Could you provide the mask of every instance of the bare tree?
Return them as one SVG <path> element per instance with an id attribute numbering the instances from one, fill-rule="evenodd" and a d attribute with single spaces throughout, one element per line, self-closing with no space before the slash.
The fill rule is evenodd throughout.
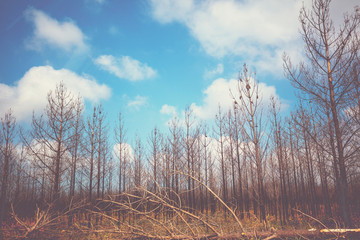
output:
<path id="1" fill-rule="evenodd" d="M 257 179 L 257 193 L 258 199 L 257 199 L 260 209 L 260 216 L 261 220 L 266 220 L 265 210 L 265 206 L 264 202 L 265 198 L 263 183 L 264 176 L 263 175 L 263 165 L 264 155 L 266 148 L 266 141 L 263 139 L 266 126 L 265 120 L 263 118 L 263 110 L 261 100 L 262 99 L 258 84 L 254 73 L 249 72 L 245 63 L 242 71 L 240 74 L 238 84 L 238 97 L 234 97 L 235 104 L 244 117 L 246 123 L 243 126 L 243 131 L 249 144 L 248 153 L 252 152 L 251 156 L 255 163 Z"/>
<path id="2" fill-rule="evenodd" d="M 187 166 L 187 191 L 188 198 L 187 198 L 190 210 L 190 212 L 196 208 L 195 195 L 195 191 L 194 189 L 195 185 L 195 181 L 189 176 L 194 176 L 195 172 L 194 170 L 195 166 L 195 156 L 196 146 L 195 148 L 197 138 L 199 134 L 199 129 L 194 126 L 195 121 L 192 110 L 187 107 L 185 111 L 185 128 L 184 145 L 183 147 L 185 151 L 185 159 Z"/>
<path id="3" fill-rule="evenodd" d="M 80 149 L 82 138 L 83 131 L 84 127 L 82 115 L 83 114 L 84 106 L 82 101 L 80 97 L 79 96 L 75 104 L 75 117 L 73 125 L 72 146 L 70 147 L 71 159 L 71 166 L 70 175 L 70 199 L 72 199 L 75 195 L 76 177 L 78 161 L 80 155 L 81 149 Z"/>
<path id="4" fill-rule="evenodd" d="M 238 189 L 237 204 L 239 207 L 240 214 L 241 218 L 244 218 L 244 208 L 243 187 L 243 173 L 242 175 L 243 165 L 241 159 L 242 158 L 241 147 L 241 132 L 243 128 L 243 120 L 239 112 L 236 104 L 234 104 L 233 107 L 233 119 L 232 123 L 233 127 L 233 135 L 235 146 L 235 154 L 237 170 L 238 178 Z"/>
<path id="5" fill-rule="evenodd" d="M 235 171 L 236 167 L 235 160 L 235 154 L 236 144 L 234 140 L 234 130 L 233 117 L 234 117 L 232 112 L 230 108 L 227 113 L 226 119 L 225 130 L 227 134 L 227 139 L 228 141 L 226 149 L 226 155 L 231 168 L 231 198 L 232 204 L 237 205 L 237 201 L 236 200 L 238 196 L 236 186 L 236 180 L 235 182 L 236 176 Z"/>
<path id="6" fill-rule="evenodd" d="M 158 128 L 155 127 L 152 131 L 150 136 L 149 138 L 149 142 L 151 150 L 151 156 L 149 159 L 149 161 L 152 166 L 153 190 L 157 191 L 155 186 L 159 183 L 158 182 L 159 163 L 161 155 L 161 150 L 162 136 L 158 129 Z"/>
<path id="7" fill-rule="evenodd" d="M 72 137 L 72 143 L 69 149 L 71 155 L 70 170 L 70 187 L 69 192 L 70 190 L 69 197 L 69 211 L 72 207 L 75 196 L 76 183 L 79 160 L 81 157 L 81 148 L 83 137 L 83 128 L 84 130 L 83 115 L 84 105 L 82 100 L 80 96 L 76 100 L 74 109 L 75 113 L 75 118 L 73 123 L 72 132 L 73 130 Z M 73 213 L 69 214 L 69 219 L 68 223 L 70 226 L 73 222 Z"/>
<path id="8" fill-rule="evenodd" d="M 10 165 L 12 161 L 15 161 L 15 138 L 17 133 L 16 128 L 16 120 L 12 113 L 11 109 L 1 118 L 0 143 L 0 158 L 1 176 L 2 174 L 1 181 L 1 187 L 0 210 L 0 225 L 2 225 L 6 212 L 6 204 L 8 200 L 8 193 L 10 169 Z"/>
<path id="9" fill-rule="evenodd" d="M 217 150 L 219 155 L 219 159 L 218 160 L 220 164 L 221 178 L 221 187 L 223 200 L 226 204 L 228 201 L 228 194 L 227 173 L 227 167 L 225 155 L 225 117 L 221 110 L 220 106 L 219 105 L 218 112 L 216 115 L 215 120 L 216 130 L 214 127 L 214 130 L 217 136 L 218 144 L 218 148 Z M 226 219 L 226 214 L 227 210 L 228 209 L 224 208 L 224 215 Z"/>
<path id="10" fill-rule="evenodd" d="M 103 130 L 103 133 L 104 137 L 101 146 L 102 144 L 102 149 L 101 153 L 102 157 L 101 166 L 102 170 L 101 181 L 101 199 L 104 199 L 105 195 L 105 193 L 110 194 L 112 193 L 111 188 L 112 190 L 112 180 L 113 182 L 112 175 L 113 171 L 112 166 L 114 166 L 113 162 L 112 153 L 107 132 L 107 128 L 106 127 L 104 132 Z"/>
<path id="11" fill-rule="evenodd" d="M 101 194 L 101 180 L 103 179 L 102 175 L 104 175 L 104 172 L 102 171 L 104 158 L 104 154 L 102 154 L 106 152 L 104 141 L 105 142 L 107 138 L 106 135 L 106 131 L 104 123 L 105 114 L 101 105 L 99 105 L 97 109 L 97 134 L 98 134 L 96 138 L 97 138 L 97 198 L 100 198 Z"/>
<path id="12" fill-rule="evenodd" d="M 203 169 L 200 168 L 199 172 L 202 172 L 204 176 L 203 175 L 203 180 L 202 182 L 207 186 L 209 186 L 209 169 L 212 168 L 211 153 L 210 147 L 209 146 L 211 142 L 208 137 L 207 134 L 208 130 L 208 126 L 206 124 L 202 124 L 202 136 L 199 136 L 199 145 L 201 145 L 201 151 L 203 163 L 204 164 Z M 201 211 L 205 210 L 207 216 L 208 216 L 209 206 L 210 201 L 209 200 L 209 194 L 207 188 L 205 191 L 204 201 L 201 201 L 202 206 Z"/>
<path id="13" fill-rule="evenodd" d="M 143 169 L 144 151 L 142 143 L 140 139 L 141 138 L 136 137 L 135 143 L 134 156 L 133 162 L 134 176 L 134 183 L 136 188 L 138 188 L 141 186 L 143 179 L 142 173 Z"/>
<path id="14" fill-rule="evenodd" d="M 94 108 L 92 116 L 93 117 L 88 117 L 87 121 L 87 125 L 85 129 L 86 136 L 85 147 L 86 151 L 86 155 L 88 159 L 89 168 L 89 179 L 88 200 L 91 204 L 92 203 L 93 199 L 92 193 L 93 189 L 94 167 L 95 155 L 97 150 L 96 147 L 96 138 L 98 129 L 97 126 L 97 110 L 95 106 Z"/>
<path id="15" fill-rule="evenodd" d="M 350 226 L 351 222 L 349 204 L 349 199 L 345 153 L 344 125 L 342 109 L 346 108 L 349 102 L 348 98 L 354 84 L 354 78 L 352 71 L 358 55 L 359 47 L 357 35 L 359 30 L 360 22 L 360 13 L 358 10 L 352 15 L 345 15 L 343 24 L 340 28 L 336 29 L 330 17 L 330 13 L 329 9 L 331 0 L 315 0 L 312 5 L 312 9 L 308 10 L 303 7 L 300 13 L 301 31 L 303 39 L 305 43 L 305 54 L 308 62 L 300 64 L 297 70 L 291 64 L 289 57 L 284 56 L 284 65 L 285 71 L 293 86 L 303 92 L 312 102 L 330 110 L 329 115 L 334 134 L 336 146 L 336 162 L 334 168 L 338 169 L 338 198 L 340 209 L 345 225 Z"/>
<path id="16" fill-rule="evenodd" d="M 73 133 L 72 129 L 75 116 L 75 102 L 72 93 L 68 91 L 64 84 L 60 83 L 56 88 L 54 92 L 50 91 L 47 98 L 48 102 L 45 111 L 45 117 L 42 115 L 38 117 L 33 116 L 32 127 L 30 134 L 31 140 L 25 137 L 23 138 L 26 145 L 30 151 L 52 175 L 52 194 L 51 198 L 57 207 L 60 196 L 60 189 L 61 177 L 65 160 L 69 155 L 69 150 L 72 143 Z M 46 151 L 38 151 L 39 146 L 43 146 Z M 41 153 L 45 154 L 47 158 L 43 158 Z"/>
<path id="17" fill-rule="evenodd" d="M 286 150 L 286 148 L 283 143 L 283 139 L 284 133 L 282 126 L 281 117 L 279 116 L 280 106 L 278 100 L 271 96 L 271 115 L 273 135 L 273 140 L 274 140 L 276 156 L 278 161 L 279 178 L 280 184 L 280 202 L 281 206 L 280 217 L 282 224 L 285 224 L 288 218 L 288 197 L 285 178 L 286 168 L 285 162 L 286 160 L 284 155 Z"/>
<path id="18" fill-rule="evenodd" d="M 123 116 L 120 112 L 118 118 L 117 126 L 115 129 L 115 138 L 116 143 L 118 146 L 118 151 L 116 151 L 116 155 L 119 161 L 119 184 L 118 191 L 119 195 L 123 190 L 125 190 L 125 162 L 125 152 L 124 145 L 126 141 L 126 130 L 124 126 L 124 121 Z"/>
<path id="19" fill-rule="evenodd" d="M 175 193 L 179 194 L 180 181 L 179 176 L 178 174 L 170 174 L 178 171 L 180 167 L 179 168 L 180 161 L 182 154 L 182 145 L 181 147 L 182 132 L 181 128 L 179 126 L 179 119 L 175 116 L 171 121 L 169 126 L 170 136 L 168 137 L 169 147 L 169 151 L 171 151 L 171 162 L 169 168 L 167 172 L 167 176 L 171 176 L 171 182 L 170 186 Z"/>

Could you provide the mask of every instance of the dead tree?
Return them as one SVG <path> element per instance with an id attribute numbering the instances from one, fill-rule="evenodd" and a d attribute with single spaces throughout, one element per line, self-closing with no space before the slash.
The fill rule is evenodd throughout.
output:
<path id="1" fill-rule="evenodd" d="M 211 159 L 211 154 L 209 148 L 209 146 L 212 140 L 208 140 L 207 131 L 207 125 L 203 125 L 202 130 L 202 134 L 199 138 L 200 142 L 199 143 L 201 146 L 201 152 L 204 165 L 203 169 L 200 169 L 199 172 L 203 172 L 204 177 L 203 182 L 207 187 L 209 183 L 209 169 L 212 168 Z M 209 205 L 210 201 L 209 200 L 209 195 L 208 190 L 205 190 L 205 192 L 204 201 L 201 201 L 202 207 L 201 206 L 202 213 L 204 209 L 208 217 Z"/>
<path id="2" fill-rule="evenodd" d="M 87 121 L 87 125 L 85 129 L 86 137 L 85 143 L 85 147 L 89 170 L 88 176 L 89 180 L 88 185 L 89 183 L 88 194 L 88 202 L 92 204 L 93 198 L 93 188 L 94 168 L 94 164 L 96 153 L 96 138 L 98 129 L 97 126 L 97 110 L 95 106 L 94 108 L 92 116 L 93 117 L 88 117 Z"/>
<path id="3" fill-rule="evenodd" d="M 79 159 L 81 156 L 81 148 L 83 137 L 83 131 L 84 127 L 83 118 L 83 114 L 84 106 L 81 97 L 79 96 L 76 101 L 75 104 L 74 110 L 75 112 L 75 116 L 72 129 L 73 133 L 72 134 L 72 143 L 69 149 L 70 153 L 71 153 L 70 172 L 70 179 L 69 208 L 70 208 L 75 196 L 76 183 L 77 171 L 78 171 L 77 167 L 79 163 Z M 72 213 L 69 217 L 69 224 L 72 224 Z"/>
<path id="4" fill-rule="evenodd" d="M 149 142 L 151 150 L 151 157 L 149 158 L 149 162 L 152 167 L 153 188 L 153 190 L 157 191 L 156 186 L 158 184 L 159 176 L 158 178 L 158 173 L 160 169 L 160 164 L 161 150 L 162 136 L 158 129 L 158 128 L 155 127 L 152 131 L 150 136 L 149 138 Z"/>
<path id="5" fill-rule="evenodd" d="M 181 143 L 183 136 L 182 129 L 178 126 L 180 125 L 179 120 L 176 116 L 171 120 L 171 121 L 169 125 L 170 136 L 168 138 L 169 146 L 169 150 L 171 153 L 171 162 L 167 172 L 167 177 L 171 176 L 171 182 L 168 189 L 168 194 L 170 194 L 170 188 L 174 191 L 176 195 L 179 194 L 180 182 L 180 180 L 179 175 L 175 174 L 170 174 L 179 170 L 180 168 L 180 160 L 182 156 L 183 152 L 183 149 Z"/>
<path id="6" fill-rule="evenodd" d="M 243 69 L 239 76 L 237 92 L 234 96 L 234 101 L 245 120 L 245 124 L 243 126 L 243 132 L 246 136 L 246 140 L 249 144 L 248 150 L 251 154 L 250 156 L 253 160 L 256 167 L 257 189 L 257 195 L 258 197 L 257 202 L 260 208 L 260 216 L 261 220 L 266 220 L 265 209 L 265 195 L 263 183 L 264 177 L 264 165 L 263 161 L 266 148 L 265 140 L 263 139 L 264 135 L 264 131 L 266 128 L 266 124 L 263 118 L 263 110 L 261 100 L 262 98 L 256 78 L 255 74 L 248 71 L 246 64 L 244 64 Z"/>
<path id="7" fill-rule="evenodd" d="M 81 144 L 83 131 L 84 127 L 82 115 L 83 114 L 84 106 L 82 101 L 80 97 L 79 96 L 75 104 L 75 120 L 73 124 L 72 145 L 70 149 L 69 149 L 71 153 L 71 167 L 70 194 L 70 198 L 74 197 L 75 193 L 76 183 L 76 174 L 77 170 L 78 160 L 80 158 L 81 148 L 80 150 Z"/>
<path id="8" fill-rule="evenodd" d="M 231 109 L 229 109 L 226 119 L 226 124 L 225 128 L 227 133 L 228 142 L 226 152 L 227 158 L 229 161 L 231 169 L 231 201 L 232 199 L 234 205 L 237 206 L 237 195 L 238 197 L 236 186 L 236 176 L 235 172 L 236 168 L 235 159 L 235 153 L 236 153 L 235 149 L 237 145 L 236 144 L 234 138 L 234 130 L 233 119 L 234 117 L 232 113 Z"/>
<path id="9" fill-rule="evenodd" d="M 244 201 L 245 203 L 243 196 L 243 162 L 241 161 L 242 157 L 241 145 L 240 140 L 241 142 L 241 129 L 243 128 L 242 123 L 243 125 L 243 120 L 240 115 L 236 104 L 233 105 L 233 110 L 234 114 L 232 123 L 233 127 L 233 135 L 235 146 L 235 151 L 238 181 L 238 188 L 237 205 L 239 206 L 239 210 L 241 218 L 242 220 L 244 217 Z"/>
<path id="10" fill-rule="evenodd" d="M 103 179 L 102 175 L 104 175 L 104 172 L 102 171 L 103 163 L 106 160 L 103 158 L 105 150 L 105 146 L 104 142 L 107 140 L 105 126 L 104 124 L 105 114 L 101 105 L 99 105 L 97 109 L 97 134 L 98 134 L 96 138 L 97 140 L 97 198 L 100 198 L 101 194 L 101 180 Z"/>
<path id="11" fill-rule="evenodd" d="M 64 84 L 60 83 L 56 88 L 54 92 L 50 91 L 47 98 L 48 103 L 45 109 L 45 115 L 41 115 L 40 117 L 33 116 L 32 127 L 29 138 L 22 134 L 24 142 L 31 154 L 41 163 L 43 168 L 47 169 L 52 174 L 52 191 L 51 198 L 57 208 L 60 196 L 61 177 L 63 172 L 63 165 L 69 153 L 70 146 L 72 145 L 73 133 L 72 129 L 75 117 L 75 101 L 71 92 L 67 90 Z M 39 148 L 43 147 L 39 152 Z M 46 154 L 46 158 L 42 157 Z"/>
<path id="12" fill-rule="evenodd" d="M 281 206 L 280 210 L 280 219 L 282 224 L 286 224 L 288 217 L 288 197 L 285 178 L 285 174 L 286 170 L 284 152 L 286 147 L 283 146 L 283 140 L 282 136 L 284 135 L 281 123 L 281 119 L 279 115 L 280 107 L 278 100 L 273 97 L 271 99 L 271 119 L 273 131 L 273 136 L 275 147 L 276 156 L 278 161 L 279 178 L 280 186 L 280 202 Z"/>
<path id="13" fill-rule="evenodd" d="M 195 181 L 189 176 L 194 176 L 195 173 L 194 169 L 195 163 L 195 156 L 194 152 L 196 151 L 195 145 L 199 132 L 198 128 L 194 127 L 195 120 L 191 109 L 187 108 L 185 111 L 185 117 L 184 121 L 185 127 L 185 135 L 183 141 L 183 148 L 186 154 L 184 155 L 187 168 L 187 196 L 188 205 L 191 213 L 196 207 L 195 194 L 194 186 L 195 188 Z"/>
<path id="14" fill-rule="evenodd" d="M 334 167 L 338 171 L 336 180 L 338 193 L 338 201 L 343 220 L 346 226 L 352 225 L 350 215 L 348 186 L 345 154 L 345 147 L 346 141 L 343 132 L 343 110 L 348 105 L 350 93 L 354 84 L 354 76 L 351 74 L 359 52 L 359 47 L 357 35 L 359 30 L 360 22 L 360 13 L 357 9 L 353 15 L 345 15 L 343 24 L 340 28 L 336 29 L 330 17 L 330 4 L 331 0 L 314 0 L 310 11 L 303 7 L 300 13 L 301 30 L 302 38 L 305 44 L 305 53 L 307 62 L 301 63 L 297 69 L 293 67 L 288 56 L 284 56 L 284 66 L 287 76 L 295 87 L 305 94 L 307 99 L 311 99 L 313 103 L 329 109 L 329 117 L 334 134 L 336 161 Z"/>
<path id="15" fill-rule="evenodd" d="M 144 180 L 143 170 L 144 152 L 143 145 L 139 137 L 136 137 L 135 142 L 134 154 L 133 163 L 133 174 L 134 172 L 133 180 L 135 188 L 137 188 L 141 187 L 145 179 Z"/>
<path id="16" fill-rule="evenodd" d="M 220 106 L 219 105 L 218 112 L 215 117 L 215 122 L 216 128 L 214 128 L 214 132 L 215 132 L 218 143 L 217 151 L 218 153 L 218 162 L 220 163 L 221 181 L 222 200 L 227 204 L 228 202 L 228 194 L 227 173 L 227 167 L 225 155 L 225 117 L 221 110 Z M 224 206 L 224 215 L 226 219 L 226 217 L 227 209 Z"/>
<path id="17" fill-rule="evenodd" d="M 0 210 L 0 224 L 1 226 L 6 214 L 6 206 L 8 199 L 8 192 L 10 172 L 10 166 L 11 162 L 15 160 L 14 156 L 15 152 L 15 139 L 17 134 L 16 125 L 16 120 L 12 113 L 11 108 L 0 120 L 1 124 L 0 137 L 0 162 L 1 176 L 2 174 L 1 181 L 1 187 Z M 1 238 L 1 232 L 0 235 Z"/>
<path id="18" fill-rule="evenodd" d="M 115 154 L 119 161 L 119 181 L 118 192 L 119 194 L 123 191 L 125 190 L 126 180 L 125 182 L 126 174 L 126 169 L 125 154 L 126 133 L 126 129 L 124 125 L 124 118 L 121 112 L 120 111 L 118 118 L 117 127 L 116 125 L 115 132 L 115 141 L 118 147 L 118 148 L 115 153 Z"/>

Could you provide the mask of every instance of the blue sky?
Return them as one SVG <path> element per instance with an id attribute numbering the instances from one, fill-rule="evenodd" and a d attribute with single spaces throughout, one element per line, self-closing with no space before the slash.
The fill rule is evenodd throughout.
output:
<path id="1" fill-rule="evenodd" d="M 245 61 L 252 70 L 256 70 L 266 104 L 271 94 L 278 96 L 283 104 L 283 112 L 291 110 L 295 100 L 293 88 L 283 76 L 281 56 L 285 50 L 296 63 L 301 60 L 303 47 L 299 33 L 298 13 L 303 1 L 291 0 L 245 0 L 241 1 L 229 0 L 178 0 L 123 0 L 119 1 L 101 0 L 54 1 L 28 0 L 7 1 L 0 0 L 0 114 L 11 107 L 20 124 L 31 121 L 32 110 L 39 114 L 45 106 L 47 92 L 55 87 L 56 83 L 63 81 L 70 90 L 83 96 L 87 105 L 87 115 L 92 105 L 101 103 L 108 115 L 109 124 L 113 124 L 119 112 L 123 113 L 131 142 L 135 133 L 145 138 L 155 126 L 165 131 L 167 121 L 176 114 L 180 117 L 186 106 L 190 107 L 198 119 L 211 121 L 214 117 L 219 103 L 226 109 L 231 103 L 228 89 L 235 86 L 235 80 Z M 334 0 L 332 14 L 336 23 L 341 20 L 344 11 L 351 11 L 358 1 L 354 0 Z M 304 3 L 310 5 L 308 0 Z"/>

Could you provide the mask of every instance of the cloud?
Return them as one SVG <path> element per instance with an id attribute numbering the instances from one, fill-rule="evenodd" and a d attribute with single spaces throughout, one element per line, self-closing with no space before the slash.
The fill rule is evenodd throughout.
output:
<path id="1" fill-rule="evenodd" d="M 198 120 L 205 120 L 214 119 L 218 111 L 220 106 L 223 113 L 233 108 L 234 101 L 233 94 L 236 99 L 238 96 L 238 80 L 234 79 L 230 79 L 218 78 L 211 83 L 203 92 L 203 98 L 201 104 L 193 103 L 190 105 L 190 109 Z M 266 108 L 270 105 L 272 96 L 279 99 L 281 105 L 281 109 L 285 109 L 287 105 L 286 101 L 280 98 L 276 92 L 276 88 L 274 86 L 270 86 L 262 82 L 258 82 L 259 90 L 259 94 L 261 97 L 264 108 Z M 167 124 L 171 123 L 172 119 L 178 117 L 178 113 L 175 107 L 164 103 L 159 113 L 171 116 L 171 118 L 165 123 Z M 180 113 L 183 117 L 184 112 Z"/>
<path id="2" fill-rule="evenodd" d="M 104 4 L 105 2 L 105 0 L 95 0 L 93 1 L 99 4 Z"/>
<path id="3" fill-rule="evenodd" d="M 166 104 L 164 104 L 161 108 L 160 113 L 162 114 L 174 116 L 178 114 L 177 113 L 176 107 Z"/>
<path id="4" fill-rule="evenodd" d="M 142 106 L 147 104 L 147 97 L 137 95 L 133 100 L 128 101 L 128 102 L 127 106 L 131 108 L 133 108 L 137 110 Z"/>
<path id="5" fill-rule="evenodd" d="M 212 78 L 217 75 L 220 74 L 222 74 L 224 70 L 223 64 L 218 64 L 215 69 L 208 70 L 208 69 L 205 70 L 204 77 L 205 78 L 207 79 Z"/>
<path id="6" fill-rule="evenodd" d="M 123 56 L 119 58 L 115 58 L 114 56 L 110 55 L 103 55 L 95 59 L 95 63 L 100 66 L 103 70 L 107 71 L 122 79 L 126 79 L 132 81 L 139 81 L 151 78 L 157 75 L 156 70 L 155 70 L 150 67 L 145 63 L 141 63 L 141 62 L 128 56 Z"/>
<path id="7" fill-rule="evenodd" d="M 164 122 L 165 126 L 170 126 L 173 124 L 171 123 L 177 122 L 177 126 L 181 127 L 183 126 L 183 122 L 181 121 L 177 121 L 179 120 L 178 115 L 178 114 L 177 110 L 175 106 L 167 105 L 169 104 L 165 104 L 161 107 L 160 112 L 161 114 L 166 115 L 166 118 L 169 117 L 165 123 Z M 182 114 L 184 114 L 183 112 Z"/>
<path id="8" fill-rule="evenodd" d="M 202 46 L 209 55 L 220 57 L 229 54 L 235 53 L 240 54 L 248 51 L 248 45 L 252 46 L 251 51 L 255 51 L 258 44 L 262 44 L 280 46 L 284 43 L 292 40 L 297 37 L 298 16 L 301 5 L 301 1 L 290 1 L 286 0 L 270 1 L 265 0 L 251 1 L 236 1 L 232 0 L 218 1 L 194 1 L 190 0 L 184 1 L 158 0 L 151 0 L 153 18 L 162 23 L 179 22 L 187 26 L 194 37 L 200 42 Z"/>
<path id="9" fill-rule="evenodd" d="M 308 0 L 278 0 L 274 1 L 264 0 L 205 0 L 201 1 L 191 0 L 176 1 L 170 0 L 150 0 L 151 12 L 154 19 L 163 24 L 167 24 L 175 22 L 182 24 L 188 28 L 190 34 L 200 43 L 201 47 L 208 55 L 219 58 L 226 56 L 241 56 L 251 65 L 259 70 L 263 70 L 278 76 L 282 76 L 282 55 L 285 50 L 293 58 L 301 58 L 301 50 L 299 55 L 299 49 L 303 49 L 303 43 L 300 38 L 299 32 L 300 24 L 298 18 L 301 8 L 304 3 L 308 10 L 312 1 Z M 333 1 L 330 11 L 335 19 L 335 23 L 344 21 L 342 17 L 345 11 L 353 12 L 355 5 L 359 5 L 358 0 L 348 0 L 346 1 Z"/>
<path id="10" fill-rule="evenodd" d="M 40 50 L 43 45 L 48 45 L 53 47 L 57 47 L 67 51 L 85 51 L 88 47 L 85 43 L 86 37 L 76 24 L 71 20 L 60 22 L 52 18 L 48 15 L 42 11 L 38 10 L 34 8 L 30 8 L 26 10 L 25 15 L 28 21 L 32 22 L 34 25 L 34 30 L 33 35 L 26 43 L 27 47 L 34 50 Z"/>
<path id="11" fill-rule="evenodd" d="M 42 172 L 44 170 L 49 171 L 53 166 L 54 156 L 56 155 L 57 143 L 55 140 L 44 139 L 38 138 L 33 138 L 29 144 L 30 148 L 25 147 L 24 150 L 26 151 L 27 157 L 26 159 L 30 165 L 39 165 L 41 166 L 45 164 L 46 168 L 42 168 Z M 62 158 L 70 159 L 71 158 L 71 154 L 68 150 L 62 149 L 66 151 L 62 153 Z M 67 167 L 63 165 L 68 165 L 69 161 L 64 161 L 60 167 L 62 168 L 66 168 Z M 22 149 L 18 147 L 18 153 L 21 154 Z"/>
<path id="12" fill-rule="evenodd" d="M 194 11 L 195 5 L 194 1 L 192 0 L 173 1 L 171 0 L 150 0 L 150 2 L 152 6 L 152 13 L 154 18 L 163 24 L 170 23 L 173 21 L 186 22 L 187 18 L 190 18 L 191 13 Z M 173 10 L 176 9 L 176 11 L 170 12 L 168 12 L 169 10 Z"/>
<path id="13" fill-rule="evenodd" d="M 7 109 L 12 108 L 18 120 L 27 120 L 31 119 L 32 111 L 35 110 L 35 112 L 42 111 L 46 105 L 48 92 L 55 89 L 56 85 L 62 81 L 68 89 L 70 91 L 75 94 L 80 94 L 83 98 L 92 102 L 97 102 L 103 99 L 109 98 L 111 94 L 111 89 L 107 86 L 103 84 L 99 84 L 96 80 L 89 76 L 80 76 L 70 70 L 62 69 L 57 70 L 50 66 L 39 66 L 30 68 L 21 79 L 17 82 L 15 86 L 11 86 L 0 83 L 0 112 L 5 112 Z"/>
<path id="14" fill-rule="evenodd" d="M 167 24 L 173 22 L 177 22 L 186 26 L 191 34 L 200 44 L 202 49 L 209 55 L 217 58 L 221 58 L 227 56 L 240 56 L 246 59 L 248 63 L 259 70 L 263 70 L 276 75 L 282 75 L 282 55 L 284 51 L 293 53 L 294 49 L 298 50 L 300 45 L 298 28 L 299 26 L 298 19 L 299 11 L 302 5 L 302 1 L 279 0 L 275 1 L 260 0 L 254 1 L 247 0 L 243 1 L 227 0 L 208 0 L 200 1 L 188 0 L 182 1 L 160 0 L 151 0 L 151 9 L 153 18 L 163 24 Z"/>
<path id="15" fill-rule="evenodd" d="M 223 78 L 219 78 L 214 81 L 203 91 L 204 97 L 201 105 L 197 105 L 196 103 L 192 103 L 190 106 L 196 116 L 200 119 L 213 119 L 218 112 L 219 105 L 223 112 L 227 111 L 233 107 L 233 99 L 230 90 L 237 97 L 238 81 L 239 80 L 233 79 L 228 80 Z M 270 96 L 278 97 L 276 90 L 274 86 L 269 86 L 264 83 L 259 83 L 259 90 L 263 100 L 263 103 L 266 107 L 270 102 Z"/>
<path id="16" fill-rule="evenodd" d="M 122 149 L 123 158 L 125 155 L 126 161 L 131 162 L 134 158 L 134 151 L 131 145 L 125 142 L 120 144 L 115 144 L 113 147 L 113 157 L 118 159 L 120 155 L 120 145 Z"/>

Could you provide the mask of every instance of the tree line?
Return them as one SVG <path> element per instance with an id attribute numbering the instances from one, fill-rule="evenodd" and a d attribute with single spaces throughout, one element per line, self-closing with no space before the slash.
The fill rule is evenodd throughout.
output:
<path id="1" fill-rule="evenodd" d="M 360 121 L 360 81 L 359 34 L 360 10 L 345 16 L 341 27 L 334 26 L 329 13 L 330 0 L 315 0 L 310 9 L 302 8 L 300 13 L 301 33 L 305 46 L 305 60 L 295 65 L 286 54 L 283 59 L 285 75 L 297 91 L 297 105 L 287 117 L 282 114 L 280 100 L 272 97 L 269 105 L 264 101 L 260 86 L 254 73 L 245 64 L 240 72 L 236 89 L 228 89 L 233 101 L 232 109 L 224 109 L 220 106 L 213 122 L 202 122 L 198 120 L 190 107 L 185 109 L 183 116 L 173 118 L 169 123 L 167 132 L 162 132 L 155 126 L 146 140 L 136 137 L 133 149 L 129 144 L 124 116 L 120 112 L 114 129 L 110 128 L 106 113 L 101 104 L 93 107 L 91 113 L 85 113 L 82 98 L 72 94 L 62 82 L 48 94 L 46 107 L 42 115 L 34 114 L 29 130 L 18 127 L 11 109 L 1 117 L 0 149 L 1 192 L 0 205 L 0 223 L 4 223 L 10 216 L 11 204 L 19 215 L 33 216 L 36 206 L 44 206 L 50 203 L 57 211 L 69 209 L 76 201 L 85 201 L 90 207 L 95 206 L 97 201 L 112 197 L 118 202 L 122 193 L 136 193 L 136 189 L 145 188 L 148 192 L 166 194 L 170 200 L 181 203 L 181 207 L 190 213 L 201 213 L 207 215 L 221 214 L 225 219 L 232 213 L 210 193 L 209 189 L 215 192 L 227 206 L 231 207 L 240 219 L 255 217 L 265 222 L 271 215 L 284 224 L 295 219 L 300 212 L 322 219 L 335 219 L 345 226 L 353 227 L 360 214 L 360 167 L 359 163 Z M 69 218 L 69 225 L 74 221 L 72 214 Z M 87 217 L 91 224 L 91 214 Z M 117 214 L 121 220 L 121 212 Z"/>

